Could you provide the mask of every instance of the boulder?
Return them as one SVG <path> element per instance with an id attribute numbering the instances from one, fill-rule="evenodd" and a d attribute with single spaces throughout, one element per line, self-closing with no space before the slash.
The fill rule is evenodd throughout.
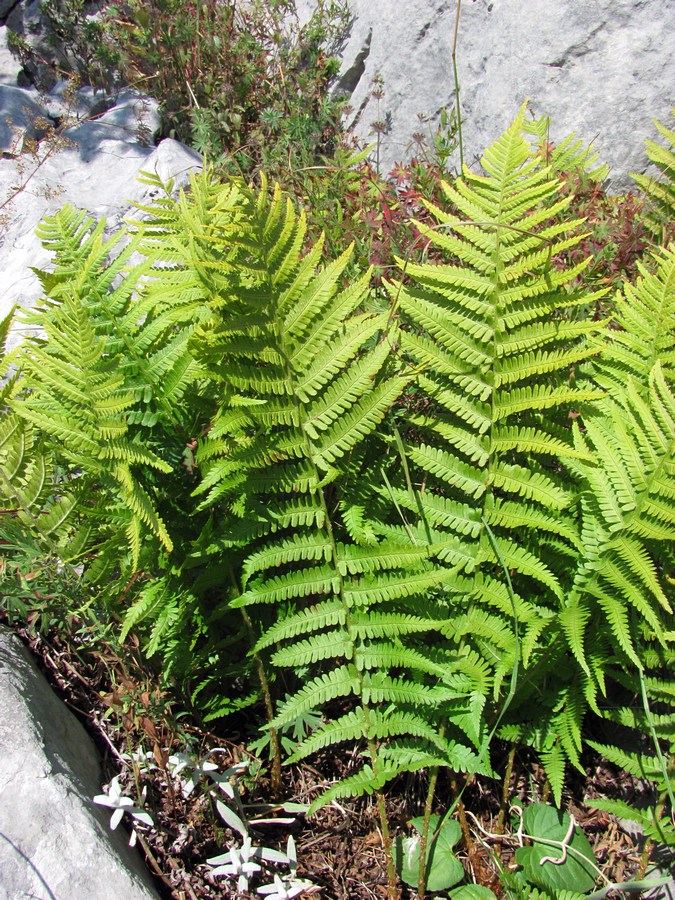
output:
<path id="1" fill-rule="evenodd" d="M 14 900 L 19 897 L 64 898 L 71 900 L 151 900 L 158 897 L 139 855 L 128 847 L 121 827 L 111 833 L 107 811 L 93 803 L 93 797 L 101 792 L 101 770 L 96 748 L 80 723 L 57 697 L 35 665 L 23 644 L 6 629 L 0 629 L 0 871 L 0 900 Z"/>
<path id="2" fill-rule="evenodd" d="M 632 186 L 628 173 L 645 171 L 644 140 L 656 136 L 653 117 L 668 123 L 675 98 L 675 55 L 668 51 L 668 35 L 675 35 L 675 4 L 656 0 L 596 0 L 592 4 L 569 0 L 464 0 L 461 7 L 457 49 L 465 161 L 472 164 L 512 120 L 523 102 L 529 99 L 533 114 L 551 116 L 553 141 L 573 132 L 595 148 L 612 170 L 610 189 L 618 191 Z M 392 3 L 388 0 L 349 0 L 353 24 L 342 54 L 342 71 L 336 88 L 349 95 L 352 109 L 346 121 L 364 143 L 377 139 L 373 123 L 379 120 L 387 130 L 379 136 L 382 173 L 416 152 L 413 134 L 435 132 L 442 108 L 452 109 L 455 102 L 452 57 L 457 0 L 409 0 L 405 3 Z M 298 0 L 298 8 L 305 20 L 316 5 L 316 0 Z M 382 78 L 384 94 L 379 103 L 371 97 L 375 78 Z"/>
<path id="3" fill-rule="evenodd" d="M 45 111 L 37 95 L 18 87 L 0 83 L 0 151 L 5 155 L 18 155 L 26 149 L 27 142 L 42 139 L 48 131 L 49 121 L 45 116 Z"/>
<path id="4" fill-rule="evenodd" d="M 190 172 L 201 167 L 202 157 L 179 142 L 167 138 L 154 147 L 154 137 L 159 128 L 157 102 L 129 88 L 110 98 L 95 93 L 88 87 L 72 93 L 62 81 L 46 96 L 31 90 L 0 83 L 0 106 L 14 110 L 11 127 L 0 124 L 0 148 L 4 150 L 0 165 L 0 320 L 15 306 L 28 307 L 39 297 L 40 285 L 31 267 L 49 267 L 50 258 L 35 233 L 35 228 L 44 217 L 53 213 L 67 202 L 90 213 L 96 219 L 105 218 L 109 229 L 117 228 L 131 211 L 135 202 L 146 203 L 153 189 L 137 180 L 141 170 L 157 173 L 164 181 L 174 179 L 177 187 L 188 182 Z M 35 145 L 26 144 L 27 138 L 40 138 L 35 125 L 43 126 L 44 120 L 61 126 Z M 19 333 L 15 330 L 10 341 L 13 346 L 19 341 Z M 20 152 L 27 145 L 29 152 Z"/>

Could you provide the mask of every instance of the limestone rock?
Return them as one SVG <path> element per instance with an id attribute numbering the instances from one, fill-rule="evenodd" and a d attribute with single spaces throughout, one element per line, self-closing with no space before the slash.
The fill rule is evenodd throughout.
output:
<path id="1" fill-rule="evenodd" d="M 45 117 L 45 113 L 36 94 L 15 86 L 0 84 L 0 151 L 6 154 L 18 154 L 24 150 L 26 141 L 42 139 L 48 128 L 48 122 Z"/>
<path id="2" fill-rule="evenodd" d="M 656 136 L 653 117 L 669 123 L 671 107 L 675 101 L 675 57 L 669 49 L 669 36 L 675 35 L 675 4 L 656 0 L 594 0 L 593 4 L 569 0 L 465 0 L 461 7 L 457 56 L 466 161 L 471 164 L 513 119 L 521 104 L 529 98 L 532 113 L 551 116 L 554 140 L 573 132 L 595 147 L 612 170 L 611 189 L 622 190 L 632 185 L 627 173 L 644 170 L 643 139 Z M 353 16 L 351 34 L 344 49 L 340 86 L 351 96 L 352 112 L 348 120 L 364 143 L 375 140 L 372 124 L 377 118 L 388 124 L 389 131 L 381 136 L 380 158 L 383 173 L 413 153 L 412 137 L 415 132 L 435 131 L 441 109 L 454 107 L 452 52 L 457 0 L 408 0 L 403 4 L 384 0 L 348 0 Z M 384 93 L 379 112 L 371 94 L 376 75 L 384 79 Z M 315 0 L 298 0 L 298 8 L 306 19 Z M 418 115 L 429 116 L 428 122 L 420 122 Z"/>
<path id="3" fill-rule="evenodd" d="M 0 630 L 0 872 L 0 900 L 14 900 L 19 897 L 66 898 L 70 900 L 149 900 L 158 897 L 138 855 L 127 846 L 121 829 L 110 833 L 106 811 L 94 805 L 91 799 L 101 792 L 100 767 L 95 748 L 81 724 L 59 700 L 36 667 L 22 643 L 6 629 Z"/>
<path id="4" fill-rule="evenodd" d="M 7 45 L 7 30 L 4 25 L 0 25 L 0 83 L 16 86 L 22 67 L 21 63 L 11 52 Z"/>
<path id="5" fill-rule="evenodd" d="M 181 143 L 167 138 L 154 148 L 151 141 L 158 127 L 157 103 L 134 91 L 128 90 L 120 93 L 114 106 L 95 119 L 86 119 L 65 130 L 61 138 L 42 142 L 35 153 L 0 159 L 0 319 L 4 318 L 13 306 L 29 307 L 40 293 L 39 281 L 29 267 L 47 267 L 51 259 L 35 234 L 35 228 L 46 215 L 52 214 L 67 202 L 90 213 L 95 219 L 105 218 L 110 230 L 119 226 L 131 210 L 134 202 L 146 202 L 151 189 L 137 180 L 140 170 L 155 172 L 165 181 L 172 177 L 179 186 L 188 180 L 190 171 L 201 166 L 201 157 Z M 5 90 L 19 91 L 33 104 L 32 111 L 55 116 L 63 102 L 58 87 L 40 106 L 33 91 L 0 86 L 0 103 Z M 10 342 L 16 343 L 20 337 L 16 331 Z"/>

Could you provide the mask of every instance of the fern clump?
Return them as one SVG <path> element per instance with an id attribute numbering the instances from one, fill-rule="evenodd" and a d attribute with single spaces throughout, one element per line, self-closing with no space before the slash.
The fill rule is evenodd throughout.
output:
<path id="1" fill-rule="evenodd" d="M 207 721 L 263 700 L 279 783 L 278 732 L 309 719 L 317 726 L 292 749 L 291 762 L 346 744 L 356 748 L 344 777 L 313 803 L 312 811 L 338 797 L 376 794 L 386 846 L 390 844 L 383 788 L 401 773 L 430 769 L 429 814 L 438 772 L 492 775 L 491 738 L 528 743 L 539 752 L 558 806 L 568 762 L 580 769 L 588 718 L 608 718 L 614 695 L 648 684 L 665 729 L 672 692 L 667 669 L 672 653 L 675 403 L 673 376 L 675 255 L 672 244 L 652 251 L 635 283 L 622 286 L 605 320 L 588 314 L 605 292 L 582 288 L 589 260 L 566 264 L 584 239 L 584 222 L 569 215 L 571 199 L 559 171 L 595 164 L 571 138 L 549 158 L 527 136 L 543 140 L 545 122 L 527 125 L 524 110 L 484 155 L 480 174 L 465 168 L 426 209 L 436 224 L 411 223 L 434 250 L 434 262 L 399 259 L 399 274 L 386 283 L 386 309 L 350 246 L 327 260 L 322 239 L 309 240 L 305 216 L 277 187 L 218 180 L 208 167 L 181 194 L 147 174 L 160 196 L 118 234 L 105 240 L 103 229 L 69 206 L 41 225 L 42 240 L 54 253 L 54 271 L 41 274 L 45 298 L 24 320 L 37 328 L 14 356 L 0 399 L 0 490 L 11 521 L 28 529 L 53 557 L 83 568 L 83 577 L 120 619 L 122 636 L 139 631 L 147 654 L 161 656 L 164 674 L 183 686 Z M 632 772 L 639 761 L 652 776 L 655 762 L 616 748 L 602 751 Z"/>

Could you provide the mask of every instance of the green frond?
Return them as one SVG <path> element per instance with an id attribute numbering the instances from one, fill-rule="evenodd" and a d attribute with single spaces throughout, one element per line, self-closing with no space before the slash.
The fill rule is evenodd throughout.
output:
<path id="1" fill-rule="evenodd" d="M 316 396 L 333 377 L 344 369 L 347 363 L 356 356 L 365 342 L 369 340 L 379 331 L 383 331 L 387 321 L 387 316 L 369 316 L 364 314 L 354 317 L 344 324 L 344 329 L 329 345 L 318 350 L 309 366 L 302 372 L 296 375 L 295 390 L 298 397 L 305 403 L 309 403 L 311 398 Z"/>
<path id="2" fill-rule="evenodd" d="M 560 807 L 562 799 L 562 792 L 564 784 L 566 764 L 566 757 L 559 743 L 555 742 L 552 746 L 545 748 L 540 751 L 540 757 L 550 784 L 556 806 Z"/>
<path id="3" fill-rule="evenodd" d="M 426 520 L 430 525 L 455 532 L 456 534 L 475 539 L 479 536 L 481 528 L 480 518 L 475 507 L 464 503 L 460 503 L 442 495 L 433 494 L 428 491 L 411 496 L 408 490 L 392 487 L 391 496 L 400 506 L 412 512 L 422 512 Z M 434 552 L 430 547 L 428 552 Z"/>
<path id="4" fill-rule="evenodd" d="M 390 353 L 390 347 L 383 341 L 374 350 L 349 367 L 345 374 L 335 379 L 319 398 L 310 405 L 307 410 L 308 419 L 304 424 L 304 428 L 314 440 L 321 440 L 317 432 L 324 432 L 345 414 L 367 391 Z"/>
<path id="5" fill-rule="evenodd" d="M 518 465 L 506 464 L 500 464 L 493 472 L 490 478 L 490 483 L 495 487 L 509 494 L 515 494 L 528 500 L 535 501 L 548 509 L 562 509 L 570 504 L 570 495 L 547 475 Z"/>
<path id="6" fill-rule="evenodd" d="M 630 627 L 626 604 L 617 599 L 605 590 L 595 585 L 591 585 L 586 588 L 586 592 L 591 598 L 595 599 L 606 618 L 607 623 L 619 647 L 636 667 L 640 668 L 642 664 L 636 653 Z"/>
<path id="7" fill-rule="evenodd" d="M 631 377 L 644 391 L 654 364 L 660 362 L 666 379 L 671 385 L 675 384 L 675 244 L 651 254 L 649 267 L 638 262 L 640 276 L 634 286 L 626 282 L 622 293 L 615 300 L 614 316 L 617 327 L 610 330 L 597 343 L 596 348 L 600 355 L 595 360 L 595 380 L 608 391 L 623 389 Z"/>
<path id="8" fill-rule="evenodd" d="M 342 501 L 340 510 L 343 524 L 353 542 L 358 545 L 367 546 L 375 546 L 378 542 L 378 536 L 373 529 L 367 517 L 365 508 L 361 505 L 350 503 L 346 501 Z"/>
<path id="9" fill-rule="evenodd" d="M 146 618 L 152 616 L 153 612 L 160 608 L 166 597 L 168 587 L 166 579 L 156 579 L 152 583 L 145 585 L 135 602 L 129 607 L 123 620 L 120 635 L 120 641 L 124 641 L 132 629 Z"/>
<path id="10" fill-rule="evenodd" d="M 505 537 L 501 537 L 499 543 L 500 552 L 507 567 L 527 577 L 535 580 L 550 589 L 555 596 L 561 599 L 563 595 L 563 591 L 558 579 L 539 558 L 530 551 Z M 492 549 L 490 549 L 489 558 L 495 559 Z"/>
<path id="11" fill-rule="evenodd" d="M 331 631 L 321 634 L 315 634 L 304 640 L 289 644 L 272 655 L 272 661 L 277 667 L 300 667 L 315 663 L 320 660 L 344 658 L 351 661 L 354 654 L 354 644 L 342 631 Z"/>
<path id="12" fill-rule="evenodd" d="M 485 478 L 481 471 L 464 463 L 448 453 L 425 444 L 416 447 L 412 446 L 407 447 L 407 454 L 410 460 L 439 478 L 445 483 L 462 491 L 477 500 L 483 495 L 486 489 Z"/>
<path id="13" fill-rule="evenodd" d="M 283 618 L 270 627 L 258 641 L 255 646 L 255 650 L 257 651 L 281 642 L 291 640 L 303 634 L 320 631 L 325 628 L 345 624 L 346 618 L 346 612 L 342 603 L 338 600 L 332 599 L 315 604 Z"/>
<path id="14" fill-rule="evenodd" d="M 387 542 L 371 547 L 363 547 L 340 543 L 337 547 L 338 561 L 338 569 L 342 575 L 354 575 L 401 568 L 416 567 L 419 563 L 428 559 L 429 549 L 424 546 L 413 546 Z"/>
<path id="15" fill-rule="evenodd" d="M 291 364 L 296 371 L 304 373 L 306 367 L 315 365 L 315 358 L 325 350 L 327 342 L 333 342 L 337 336 L 342 337 L 345 329 L 354 318 L 362 320 L 362 327 L 368 328 L 371 334 L 387 325 L 382 316 L 352 315 L 364 302 L 368 295 L 372 273 L 370 269 L 343 291 L 336 295 L 330 306 L 322 311 L 321 315 L 316 316 L 302 338 L 295 339 L 289 354 Z M 362 340 L 368 339 L 364 335 Z"/>
<path id="16" fill-rule="evenodd" d="M 366 764 L 355 774 L 341 780 L 326 790 L 313 801 L 308 810 L 308 815 L 312 815 L 335 800 L 347 797 L 357 797 L 367 794 L 371 794 L 379 790 L 400 773 L 400 769 L 393 765 L 379 762 L 377 776 L 370 765 Z"/>
<path id="17" fill-rule="evenodd" d="M 659 768 L 658 761 L 655 756 L 629 752 L 613 745 L 602 744 L 592 740 L 586 742 L 606 759 L 638 779 L 652 779 L 657 775 Z"/>
<path id="18" fill-rule="evenodd" d="M 382 670 L 403 669 L 425 673 L 442 679 L 450 674 L 447 666 L 416 649 L 384 641 L 370 643 L 366 652 L 357 654 L 355 661 L 356 665 L 362 670 L 371 670 L 378 669 Z"/>
<path id="19" fill-rule="evenodd" d="M 375 430 L 395 400 L 402 392 L 410 380 L 405 377 L 392 377 L 372 390 L 356 403 L 316 441 L 313 459 L 318 466 L 325 470 L 351 450 L 361 441 Z"/>
<path id="20" fill-rule="evenodd" d="M 248 589 L 232 603 L 232 607 L 240 607 L 253 604 L 266 603 L 281 603 L 290 599 L 307 597 L 318 594 L 331 594 L 336 588 L 336 575 L 331 566 L 316 566 L 281 575 L 264 580 L 258 580 L 249 584 Z"/>
<path id="21" fill-rule="evenodd" d="M 490 526 L 500 526 L 512 532 L 522 528 L 532 528 L 562 537 L 579 550 L 581 543 L 577 528 L 568 519 L 547 512 L 539 507 L 524 500 L 514 501 L 496 498 L 495 505 L 486 510 L 485 517 Z"/>
<path id="22" fill-rule="evenodd" d="M 350 578 L 345 581 L 343 595 L 348 606 L 358 608 L 362 608 L 418 594 L 441 585 L 446 581 L 452 579 L 452 572 L 444 569 L 432 569 L 426 568 L 421 571 L 410 570 L 398 572 L 367 575 L 361 578 Z"/>
<path id="23" fill-rule="evenodd" d="M 339 278 L 346 267 L 353 253 L 353 244 L 339 257 L 323 269 L 302 292 L 298 298 L 284 296 L 284 308 L 279 309 L 283 319 L 284 330 L 289 334 L 301 339 L 305 338 L 314 319 L 323 313 L 325 307 L 333 298 Z"/>
<path id="24" fill-rule="evenodd" d="M 537 119 L 525 120 L 523 130 L 537 138 L 541 153 L 545 154 L 549 164 L 555 173 L 574 173 L 582 174 L 597 182 L 604 182 L 611 172 L 606 164 L 596 165 L 599 154 L 572 133 L 566 136 L 556 144 L 551 147 L 550 140 L 550 133 L 551 121 L 550 117 L 544 115 Z"/>
<path id="25" fill-rule="evenodd" d="M 354 612 L 350 618 L 350 632 L 354 633 L 359 639 L 391 638 L 403 635 L 437 631 L 441 631 L 449 623 L 444 619 L 434 620 L 402 612 L 379 612 L 370 610 L 366 613 Z"/>
<path id="26" fill-rule="evenodd" d="M 571 651 L 581 668 L 590 676 L 590 670 L 586 661 L 585 638 L 586 627 L 592 615 L 592 611 L 587 604 L 577 603 L 565 606 L 558 615 L 561 627 Z"/>
<path id="27" fill-rule="evenodd" d="M 242 569 L 242 574 L 244 585 L 248 582 L 253 574 L 294 562 L 318 561 L 323 560 L 327 562 L 331 554 L 331 546 L 323 532 L 308 533 L 304 532 L 276 543 L 267 544 L 263 549 L 254 553 L 247 558 Z"/>
<path id="28" fill-rule="evenodd" d="M 383 713 L 377 710 L 376 709 L 353 711 L 331 722 L 326 723 L 301 742 L 288 761 L 295 762 L 328 746 L 359 739 L 380 740 L 397 736 L 410 735 L 427 741 L 444 753 L 451 757 L 451 745 L 444 739 L 419 716 L 411 712 L 401 712 Z"/>
<path id="29" fill-rule="evenodd" d="M 299 690 L 279 708 L 276 717 L 270 722 L 270 727 L 277 729 L 292 721 L 308 710 L 317 708 L 338 697 L 347 697 L 358 694 L 360 686 L 360 681 L 355 670 L 352 666 L 341 666 L 331 671 L 318 676 Z"/>
<path id="30" fill-rule="evenodd" d="M 288 759 L 287 763 L 292 764 L 326 747 L 342 743 L 359 741 L 365 737 L 367 726 L 362 709 L 355 709 L 342 716 L 325 723 L 313 732 L 309 737 L 302 741 Z"/>
<path id="31" fill-rule="evenodd" d="M 654 211 L 648 220 L 652 230 L 657 234 L 661 231 L 664 223 L 672 222 L 675 217 L 675 131 L 668 128 L 658 120 L 654 120 L 657 129 L 666 141 L 667 146 L 650 140 L 645 141 L 646 154 L 649 159 L 659 170 L 662 176 L 663 180 L 640 174 L 632 174 L 633 179 L 650 200 Z"/>

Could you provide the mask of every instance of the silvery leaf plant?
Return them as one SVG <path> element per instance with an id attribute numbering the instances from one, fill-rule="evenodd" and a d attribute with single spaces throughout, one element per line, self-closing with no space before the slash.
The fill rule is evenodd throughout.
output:
<path id="1" fill-rule="evenodd" d="M 204 779 L 208 783 L 207 791 L 214 801 L 219 815 L 231 831 L 240 836 L 242 842 L 236 842 L 224 853 L 206 860 L 213 878 L 236 879 L 237 894 L 248 893 L 251 889 L 250 880 L 268 875 L 273 876 L 273 882 L 257 886 L 255 891 L 268 900 L 290 900 L 313 887 L 312 883 L 298 877 L 296 848 L 293 838 L 289 835 L 285 852 L 255 844 L 249 829 L 257 824 L 292 824 L 299 813 L 306 811 L 306 806 L 294 803 L 285 804 L 281 809 L 292 815 L 285 817 L 258 817 L 249 819 L 241 799 L 241 777 L 248 767 L 248 761 L 236 763 L 222 771 L 213 759 L 216 754 L 227 752 L 221 748 L 214 748 L 201 757 L 188 746 L 184 752 L 172 754 L 167 759 L 166 772 L 178 782 L 184 798 L 189 798 Z M 107 787 L 106 793 L 96 796 L 94 802 L 112 809 L 111 828 L 115 829 L 127 812 L 135 821 L 150 827 L 155 826 L 151 815 L 123 793 L 119 783 L 119 776 L 115 776 Z M 153 754 L 138 750 L 126 758 L 133 762 L 139 769 L 158 769 Z M 274 864 L 288 868 L 288 873 L 267 872 L 261 863 Z M 137 831 L 133 828 L 130 845 L 136 844 Z M 146 793 L 144 788 L 142 795 L 143 800 Z M 223 794 L 229 803 L 223 801 Z"/>

